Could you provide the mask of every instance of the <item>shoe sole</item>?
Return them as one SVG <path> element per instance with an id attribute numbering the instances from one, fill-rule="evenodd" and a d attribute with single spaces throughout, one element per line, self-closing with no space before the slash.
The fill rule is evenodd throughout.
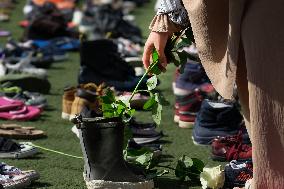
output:
<path id="1" fill-rule="evenodd" d="M 179 122 L 179 127 L 182 128 L 186 129 L 191 128 L 193 128 L 194 122 L 187 122 L 179 120 L 178 124 Z"/>
<path id="2" fill-rule="evenodd" d="M 193 136 L 190 138 L 192 138 L 193 144 L 197 146 L 207 147 L 211 144 L 201 144 L 195 141 Z"/>
<path id="3" fill-rule="evenodd" d="M 175 123 L 179 123 L 180 119 L 178 115 L 174 115 L 174 121 Z"/>
<path id="4" fill-rule="evenodd" d="M 0 158 L 5 159 L 21 159 L 33 156 L 39 151 L 35 148 L 27 151 L 22 152 L 10 153 L 0 153 Z"/>
<path id="5" fill-rule="evenodd" d="M 227 160 L 225 157 L 219 156 L 212 154 L 211 157 L 213 161 L 219 161 L 224 162 L 228 161 L 228 162 L 232 160 Z M 236 159 L 239 161 L 248 161 L 252 160 L 252 158 L 249 158 L 245 159 Z"/>
<path id="6" fill-rule="evenodd" d="M 70 120 L 70 114 L 63 112 L 62 111 L 61 118 L 65 120 Z"/>
<path id="7" fill-rule="evenodd" d="M 138 138 L 133 138 L 134 141 L 138 144 L 145 144 L 157 141 L 158 140 L 163 137 L 162 136 L 161 134 L 160 136 L 149 138 L 141 138 L 143 137 L 140 138 L 136 137 Z"/>
<path id="8" fill-rule="evenodd" d="M 116 182 L 100 180 L 95 180 L 87 181 L 85 180 L 88 189 L 153 189 L 154 187 L 154 183 L 152 180 L 148 181 L 140 182 Z"/>

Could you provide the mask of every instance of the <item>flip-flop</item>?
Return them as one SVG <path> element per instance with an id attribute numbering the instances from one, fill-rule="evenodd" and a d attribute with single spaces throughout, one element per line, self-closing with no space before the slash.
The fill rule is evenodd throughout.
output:
<path id="1" fill-rule="evenodd" d="M 25 104 L 22 101 L 9 98 L 5 97 L 0 97 L 0 111 L 7 111 L 11 110 L 16 109 L 23 106 Z"/>
<path id="2" fill-rule="evenodd" d="M 38 130 L 33 127 L 22 127 L 18 125 L 14 124 L 8 125 L 10 124 L 6 124 L 4 125 L 0 125 L 0 136 L 3 137 L 11 138 L 16 139 L 36 139 L 46 137 L 46 135 L 44 131 Z"/>
<path id="3" fill-rule="evenodd" d="M 23 107 L 19 109 L 2 112 L 0 112 L 0 118 L 8 120 L 11 120 L 26 121 L 35 119 L 39 117 L 41 113 L 41 109 L 37 108 L 38 107 L 28 106 L 23 106 Z"/>

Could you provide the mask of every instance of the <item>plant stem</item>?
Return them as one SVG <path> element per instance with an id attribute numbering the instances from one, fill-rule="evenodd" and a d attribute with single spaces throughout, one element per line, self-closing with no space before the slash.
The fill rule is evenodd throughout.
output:
<path id="1" fill-rule="evenodd" d="M 129 103 L 131 101 L 134 96 L 137 92 L 139 87 L 141 84 L 143 80 L 150 72 L 154 66 L 158 64 L 158 60 L 157 62 L 151 64 L 150 66 L 143 75 L 136 86 L 133 92 L 132 93 L 131 98 L 130 96 Z"/>

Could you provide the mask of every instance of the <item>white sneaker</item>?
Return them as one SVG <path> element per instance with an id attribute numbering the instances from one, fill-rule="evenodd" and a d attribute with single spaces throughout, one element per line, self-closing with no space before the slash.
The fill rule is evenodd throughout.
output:
<path id="1" fill-rule="evenodd" d="M 33 55 L 31 51 L 27 56 L 21 59 L 18 63 L 14 64 L 6 63 L 5 65 L 8 70 L 14 72 L 12 71 L 18 72 L 30 74 L 37 75 L 42 77 L 46 77 L 47 76 L 47 72 L 46 70 L 41 68 L 37 68 L 31 64 L 32 57 Z"/>

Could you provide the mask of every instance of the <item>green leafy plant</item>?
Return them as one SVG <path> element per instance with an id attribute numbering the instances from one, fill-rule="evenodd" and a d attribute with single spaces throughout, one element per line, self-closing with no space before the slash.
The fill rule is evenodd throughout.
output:
<path id="1" fill-rule="evenodd" d="M 165 99 L 161 94 L 155 92 L 155 89 L 158 83 L 158 79 L 157 76 L 162 73 L 162 69 L 159 60 L 159 56 L 155 48 L 152 53 L 152 63 L 141 78 L 132 93 L 131 97 L 127 99 L 116 99 L 112 91 L 108 89 L 105 95 L 101 97 L 101 100 L 103 116 L 107 118 L 114 117 L 120 117 L 124 122 L 128 122 L 136 111 L 130 107 L 130 103 L 136 93 L 141 92 L 145 92 L 149 93 L 150 97 L 148 101 L 144 105 L 143 109 L 152 111 L 152 117 L 154 121 L 158 125 L 160 125 L 163 106 L 168 105 L 168 103 Z M 174 34 L 167 42 L 165 49 L 165 53 L 169 62 L 173 62 L 179 69 L 181 73 L 188 58 L 193 59 L 197 58 L 187 52 L 182 48 L 188 47 L 192 44 L 193 38 L 191 28 L 188 28 L 183 31 Z M 138 90 L 141 84 L 144 80 L 146 76 L 152 73 L 152 77 L 147 80 L 147 90 Z"/>

